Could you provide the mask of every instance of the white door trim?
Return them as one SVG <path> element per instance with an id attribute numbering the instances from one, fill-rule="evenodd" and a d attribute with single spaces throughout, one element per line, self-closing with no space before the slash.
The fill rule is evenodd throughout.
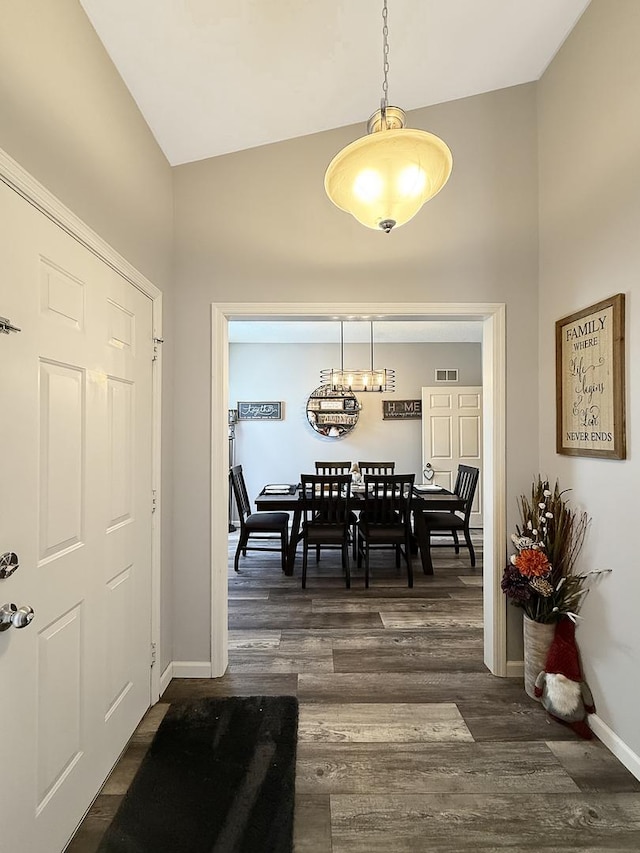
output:
<path id="1" fill-rule="evenodd" d="M 227 420 L 228 398 L 228 320 L 255 317 L 311 319 L 320 316 L 378 315 L 400 319 L 438 316 L 444 319 L 476 320 L 483 322 L 483 451 L 485 462 L 483 501 L 486 513 L 484 533 L 484 660 L 490 671 L 497 676 L 506 676 L 506 607 L 500 584 L 503 568 L 506 538 L 506 433 L 505 414 L 506 374 L 505 304 L 499 303 L 213 303 L 212 308 L 212 392 L 211 499 L 212 515 L 211 538 L 211 654 L 212 674 L 215 678 L 225 672 L 228 662 L 227 589 L 228 536 L 226 515 L 228 503 L 227 480 L 228 454 Z"/>
<path id="2" fill-rule="evenodd" d="M 152 317 L 154 338 L 162 339 L 162 292 L 46 188 L 4 151 L 0 148 L 0 180 L 6 184 L 117 273 L 152 300 Z M 156 501 L 156 509 L 151 522 L 152 540 L 151 641 L 159 650 L 161 609 L 160 591 L 161 541 L 161 405 L 162 369 L 161 346 L 157 358 L 153 365 L 152 460 L 152 486 Z M 154 703 L 160 697 L 160 663 L 151 668 L 150 703 Z M 150 514 L 152 495 L 149 499 Z"/>

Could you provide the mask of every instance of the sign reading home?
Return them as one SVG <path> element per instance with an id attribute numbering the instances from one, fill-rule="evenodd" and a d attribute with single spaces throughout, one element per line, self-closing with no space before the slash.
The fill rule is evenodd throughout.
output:
<path id="1" fill-rule="evenodd" d="M 259 402 L 237 402 L 238 416 L 238 420 L 282 420 L 282 402 L 267 402 L 261 401 Z"/>
<path id="2" fill-rule="evenodd" d="M 415 400 L 382 400 L 383 412 L 383 420 L 389 420 L 412 419 L 420 419 L 422 415 L 422 402 L 419 398 Z"/>
<path id="3" fill-rule="evenodd" d="M 625 437 L 624 380 L 624 294 L 619 294 L 556 322 L 556 339 L 557 453 L 622 459 L 626 457 Z"/>

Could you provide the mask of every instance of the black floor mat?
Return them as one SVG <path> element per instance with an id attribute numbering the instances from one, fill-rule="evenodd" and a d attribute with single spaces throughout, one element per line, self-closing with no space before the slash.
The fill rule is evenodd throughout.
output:
<path id="1" fill-rule="evenodd" d="M 161 724 L 145 758 L 99 848 L 98 853 L 262 853 L 292 853 L 292 843 L 298 704 L 294 696 L 274 697 L 254 696 L 203 700 L 192 704 L 172 706 Z"/>

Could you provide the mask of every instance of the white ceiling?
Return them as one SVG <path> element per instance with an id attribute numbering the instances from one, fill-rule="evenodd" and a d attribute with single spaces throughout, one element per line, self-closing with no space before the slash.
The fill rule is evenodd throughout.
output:
<path id="1" fill-rule="evenodd" d="M 230 0 L 226 3 L 209 0 L 79 0 L 172 166 L 360 122 L 364 133 L 367 117 L 379 107 L 382 87 L 381 0 Z M 409 110 L 532 81 L 539 78 L 581 15 L 590 0 L 389 0 L 389 102 Z"/>
<path id="2" fill-rule="evenodd" d="M 340 341 L 340 324 L 336 321 L 229 321 L 229 340 L 233 343 L 319 343 Z M 482 342 L 482 323 L 469 321 L 379 321 L 374 323 L 374 343 Z M 344 343 L 370 342 L 370 322 L 356 321 L 344 323 Z"/>

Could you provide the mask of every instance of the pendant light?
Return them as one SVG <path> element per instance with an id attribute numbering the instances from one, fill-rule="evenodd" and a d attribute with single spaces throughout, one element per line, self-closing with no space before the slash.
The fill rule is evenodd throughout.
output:
<path id="1" fill-rule="evenodd" d="M 337 207 L 351 214 L 363 225 L 389 233 L 393 228 L 405 224 L 419 211 L 423 204 L 437 194 L 447 181 L 452 170 L 452 157 L 450 149 L 440 138 L 428 132 L 405 127 L 405 113 L 401 108 L 388 105 L 388 87 L 389 55 L 387 14 L 387 0 L 383 0 L 383 95 L 380 108 L 370 117 L 367 127 L 368 135 L 358 139 L 339 152 L 330 163 L 325 174 L 325 189 L 330 199 Z"/>
<path id="2" fill-rule="evenodd" d="M 328 368 L 321 371 L 321 381 L 323 385 L 329 385 L 332 391 L 374 392 L 395 391 L 395 370 L 387 368 L 374 368 L 374 340 L 373 321 L 370 321 L 370 367 L 361 369 L 349 369 L 344 367 L 344 342 L 343 321 L 340 321 L 340 341 L 341 365 L 339 369 L 333 368 Z"/>

